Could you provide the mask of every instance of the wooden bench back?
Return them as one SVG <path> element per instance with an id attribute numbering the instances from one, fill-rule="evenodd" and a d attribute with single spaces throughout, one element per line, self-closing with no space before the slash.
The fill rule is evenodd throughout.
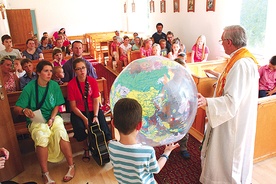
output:
<path id="1" fill-rule="evenodd" d="M 109 101 L 108 93 L 107 84 L 107 83 L 106 79 L 103 77 L 97 80 L 98 87 L 101 94 L 101 96 L 104 104 L 105 103 Z M 7 93 L 7 95 L 10 107 L 16 106 L 15 105 L 18 99 L 21 94 L 22 91 L 17 91 L 13 92 Z M 60 85 L 61 90 L 64 97 L 65 98 L 67 98 L 67 85 Z"/>
<path id="2" fill-rule="evenodd" d="M 14 43 L 13 46 L 14 49 L 18 49 L 20 52 L 24 52 L 22 51 L 26 50 L 26 43 Z"/>
<path id="3" fill-rule="evenodd" d="M 109 100 L 107 85 L 107 83 L 106 79 L 102 77 L 103 78 L 97 79 L 97 81 L 98 87 L 101 94 L 101 102 L 103 103 L 107 103 Z M 9 104 L 13 117 L 14 121 L 17 121 L 18 118 L 14 116 L 17 116 L 13 113 L 13 109 L 22 91 L 17 91 L 15 92 L 7 93 Z M 14 122 L 15 126 L 15 130 L 17 135 L 28 134 L 28 131 L 26 126 L 26 122 L 22 122 L 22 118 L 20 118 L 20 120 L 21 122 Z M 65 99 L 67 96 L 67 85 L 61 85 L 60 87 L 63 95 Z M 71 126 L 66 126 L 65 125 L 66 129 L 72 128 Z"/>
<path id="4" fill-rule="evenodd" d="M 53 51 L 52 49 L 46 49 L 48 50 L 43 50 L 42 52 L 45 60 L 50 61 L 50 63 L 53 59 L 52 55 Z"/>
<path id="5" fill-rule="evenodd" d="M 132 51 L 128 52 L 128 59 L 129 63 L 133 61 L 134 60 L 141 58 L 141 55 L 140 50 L 134 50 L 136 51 Z"/>

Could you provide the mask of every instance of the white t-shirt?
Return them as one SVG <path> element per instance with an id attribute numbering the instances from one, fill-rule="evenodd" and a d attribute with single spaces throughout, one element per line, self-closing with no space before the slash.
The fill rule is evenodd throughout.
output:
<path id="1" fill-rule="evenodd" d="M 17 58 L 22 58 L 20 51 L 18 49 L 14 49 L 10 52 L 6 52 L 6 50 L 4 50 L 0 51 L 0 58 L 1 58 L 8 55 L 9 56 L 15 56 Z"/>
<path id="2" fill-rule="evenodd" d="M 124 44 L 121 44 L 119 47 L 123 49 L 125 55 L 126 53 L 127 55 L 127 51 L 131 49 L 132 47 L 129 43 L 126 47 Z"/>

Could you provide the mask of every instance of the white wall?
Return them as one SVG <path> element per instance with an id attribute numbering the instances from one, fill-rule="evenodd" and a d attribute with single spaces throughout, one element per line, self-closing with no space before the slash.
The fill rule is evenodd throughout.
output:
<path id="1" fill-rule="evenodd" d="M 5 34 L 10 34 L 8 25 L 6 13 L 4 11 L 5 19 L 2 19 L 2 15 L 0 15 L 0 36 L 4 35 Z M 2 41 L 0 41 L 0 50 L 3 50 L 4 48 L 3 44 L 2 46 Z M 0 0 L 0 3 L 4 3 L 5 5 L 7 4 L 6 0 Z"/>
<path id="2" fill-rule="evenodd" d="M 166 0 L 166 13 L 160 13 L 160 1 L 155 1 L 155 8 L 156 12 L 150 14 L 150 23 L 151 21 L 150 30 L 153 34 L 156 30 L 155 26 L 157 22 L 162 22 L 164 26 L 163 32 L 171 31 L 174 33 L 175 37 L 179 37 L 186 47 L 187 52 L 190 52 L 192 47 L 195 43 L 198 36 L 202 34 L 206 35 L 207 41 L 207 45 L 210 49 L 210 53 L 208 59 L 215 59 L 225 56 L 224 51 L 222 46 L 217 42 L 221 39 L 221 35 L 225 26 L 233 24 L 239 24 L 240 0 L 217 0 L 215 7 L 215 12 L 212 11 L 206 12 L 206 0 L 195 0 L 195 12 L 187 12 L 187 0 L 180 0 L 180 12 L 173 13 L 173 1 Z"/>
<path id="3" fill-rule="evenodd" d="M 160 0 L 154 0 L 155 6 L 155 13 L 149 13 L 149 0 L 134 0 L 136 7 L 136 11 L 132 14 L 131 9 L 131 4 L 133 0 L 106 0 L 96 1 L 80 0 L 76 1 L 60 0 L 0 0 L 0 1 L 6 1 L 6 7 L 10 9 L 22 9 L 26 8 L 35 10 L 39 36 L 46 30 L 50 34 L 65 26 L 67 35 L 78 35 L 91 32 L 99 32 L 121 30 L 133 32 L 136 31 L 145 35 L 151 35 L 156 31 L 155 27 L 156 23 L 161 22 L 164 24 L 163 32 L 171 31 L 184 42 L 188 51 L 190 51 L 192 46 L 199 35 L 204 34 L 207 38 L 207 44 L 210 50 L 209 59 L 215 59 L 224 55 L 223 47 L 218 43 L 224 26 L 239 23 L 239 10 L 240 0 L 216 0 L 215 12 L 206 12 L 206 0 L 195 0 L 195 12 L 187 12 L 187 0 L 180 0 L 180 13 L 173 13 L 173 0 L 166 0 L 166 13 L 160 13 Z M 0 35 L 8 33 L 7 23 L 7 19 L 4 21 L 0 19 Z M 127 13 L 125 13 L 123 8 L 126 1 L 127 5 Z M 146 21 L 148 17 L 150 21 Z"/>
<path id="4" fill-rule="evenodd" d="M 86 33 L 95 32 L 114 31 L 122 27 L 121 14 L 123 10 L 118 0 L 102 0 L 98 1 L 78 0 L 77 1 L 61 0 L 7 0 L 8 4 L 8 8 L 13 9 L 30 9 L 35 10 L 37 20 L 38 32 L 40 37 L 45 30 L 50 34 L 51 34 L 63 27 L 66 28 L 66 34 L 70 36 L 71 35 L 80 35 Z"/>

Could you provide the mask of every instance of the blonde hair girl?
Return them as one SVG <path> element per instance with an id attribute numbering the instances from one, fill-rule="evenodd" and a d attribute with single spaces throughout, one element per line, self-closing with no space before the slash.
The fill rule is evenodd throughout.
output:
<path id="1" fill-rule="evenodd" d="M 207 61 L 208 56 L 209 52 L 209 48 L 206 45 L 206 37 L 204 35 L 200 35 L 197 39 L 196 43 L 193 45 L 192 50 L 191 59 L 191 63 L 198 62 Z"/>

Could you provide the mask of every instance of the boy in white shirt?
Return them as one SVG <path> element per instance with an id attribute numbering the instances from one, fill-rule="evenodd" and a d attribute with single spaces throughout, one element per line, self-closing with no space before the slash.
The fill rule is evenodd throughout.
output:
<path id="1" fill-rule="evenodd" d="M 1 38 L 2 43 L 5 47 L 5 49 L 1 51 L 0 52 L 0 58 L 4 57 L 5 56 L 10 56 L 13 61 L 16 58 L 22 58 L 22 57 L 19 50 L 17 49 L 13 49 L 12 46 L 12 40 L 11 36 L 7 35 L 3 35 Z"/>

